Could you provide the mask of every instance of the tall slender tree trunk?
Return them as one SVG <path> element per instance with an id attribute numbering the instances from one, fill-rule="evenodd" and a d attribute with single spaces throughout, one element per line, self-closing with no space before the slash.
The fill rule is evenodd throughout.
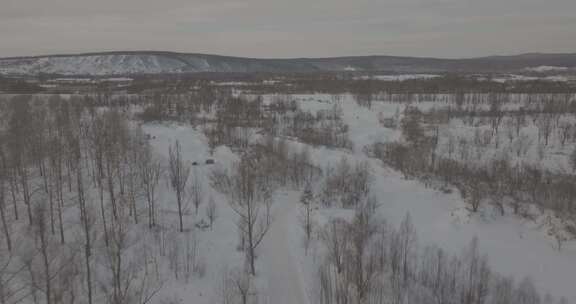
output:
<path id="1" fill-rule="evenodd" d="M 45 282 L 45 286 L 46 304 L 51 304 L 52 302 L 51 285 L 51 281 L 50 264 L 48 256 L 48 242 L 47 237 L 45 231 L 40 231 L 41 253 L 43 262 L 44 270 Z M 41 227 L 42 230 L 45 230 L 46 227 Z"/>
<path id="2" fill-rule="evenodd" d="M 112 209 L 114 220 L 118 220 L 118 213 L 116 199 L 115 194 L 114 179 L 112 170 L 111 166 L 108 162 L 106 166 L 107 167 L 107 171 L 108 191 L 109 191 L 110 203 L 112 207 Z"/>
<path id="3" fill-rule="evenodd" d="M 0 180 L 0 220 L 2 221 L 2 225 L 5 236 L 8 251 L 11 252 L 12 250 L 12 245 L 10 232 L 8 226 L 5 209 L 5 191 L 4 187 L 3 182 L 4 181 Z"/>
<path id="4" fill-rule="evenodd" d="M 100 203 L 101 215 L 103 224 L 104 238 L 106 247 L 110 246 L 109 245 L 109 240 L 107 224 L 106 217 L 104 201 L 104 192 L 102 183 L 100 180 L 99 185 L 99 191 Z"/>
<path id="5" fill-rule="evenodd" d="M 51 173 L 53 177 L 54 181 L 54 185 L 56 209 L 58 220 L 60 243 L 63 244 L 65 243 L 64 229 L 63 224 L 63 213 L 64 205 L 63 188 L 64 184 L 62 168 L 62 159 L 59 151 L 55 157 L 52 163 Z"/>
<path id="6" fill-rule="evenodd" d="M 183 211 L 182 200 L 182 196 L 181 191 L 177 191 L 177 198 L 179 217 L 179 224 L 180 232 L 182 232 L 184 231 L 183 224 Z"/>
<path id="7" fill-rule="evenodd" d="M 65 237 L 63 223 L 63 209 L 64 203 L 63 198 L 63 194 L 61 189 L 59 189 L 57 195 L 58 197 L 57 204 L 58 221 L 60 238 L 61 245 L 65 243 Z"/>
<path id="8" fill-rule="evenodd" d="M 17 194 L 18 190 L 17 187 L 17 183 L 15 180 L 15 172 L 13 172 L 14 176 L 13 174 L 14 177 L 10 177 L 9 181 L 10 187 L 11 196 L 13 205 L 14 216 L 17 221 L 19 219 L 19 215 L 17 203 Z"/>
<path id="9" fill-rule="evenodd" d="M 24 202 L 27 208 L 27 212 L 29 221 L 30 226 L 31 225 L 33 221 L 31 205 L 31 195 L 28 182 L 28 178 L 29 180 L 27 169 L 23 166 L 26 166 L 24 164 L 20 164 L 20 180 L 22 191 Z"/>
<path id="10" fill-rule="evenodd" d="M 80 151 L 78 151 L 77 160 L 77 166 L 78 166 L 76 175 L 77 183 L 77 191 L 78 201 L 81 213 L 81 219 L 83 226 L 84 234 L 85 238 L 84 251 L 86 274 L 87 294 L 88 300 L 88 304 L 93 304 L 92 286 L 91 265 L 90 261 L 91 255 L 91 243 L 90 226 L 84 193 L 82 171 L 81 167 L 82 165 L 81 160 Z M 79 143 L 77 149 L 80 150 Z"/>
<path id="11" fill-rule="evenodd" d="M 50 225 L 51 232 L 54 236 L 56 233 L 55 225 L 54 204 L 54 198 L 53 187 L 50 182 L 45 181 L 45 190 L 48 196 L 49 204 Z M 45 178 L 50 178 L 49 173 L 48 175 L 45 171 Z"/>

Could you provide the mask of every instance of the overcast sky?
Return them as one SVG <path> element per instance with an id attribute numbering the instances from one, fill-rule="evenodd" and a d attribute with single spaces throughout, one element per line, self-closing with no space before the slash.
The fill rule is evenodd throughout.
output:
<path id="1" fill-rule="evenodd" d="M 0 57 L 119 50 L 160 50 L 256 57 L 313 57 L 374 54 L 387 55 L 453 57 L 466 57 L 533 52 L 576 52 L 576 0 L 0 0 Z"/>

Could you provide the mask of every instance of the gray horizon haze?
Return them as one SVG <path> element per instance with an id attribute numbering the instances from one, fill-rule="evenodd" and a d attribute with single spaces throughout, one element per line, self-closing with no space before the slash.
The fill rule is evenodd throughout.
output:
<path id="1" fill-rule="evenodd" d="M 0 57 L 5 57 L 113 51 L 149 50 L 212 54 L 259 58 L 331 57 L 342 56 L 383 55 L 449 58 L 459 58 L 541 52 L 552 53 L 576 53 L 576 1 L 572 0 L 366 0 L 294 0 L 288 1 L 266 0 L 96 0 L 0 0 Z"/>

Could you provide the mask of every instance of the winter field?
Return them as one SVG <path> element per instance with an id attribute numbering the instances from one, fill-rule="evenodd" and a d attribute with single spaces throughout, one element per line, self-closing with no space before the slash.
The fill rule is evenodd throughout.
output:
<path id="1" fill-rule="evenodd" d="M 573 94 L 471 93 L 441 94 L 373 94 L 367 98 L 349 94 L 261 94 L 215 87 L 208 93 L 137 95 L 0 95 L 0 304 L 33 303 L 138 303 L 216 303 L 321 304 L 342 303 L 576 303 L 576 98 Z"/>

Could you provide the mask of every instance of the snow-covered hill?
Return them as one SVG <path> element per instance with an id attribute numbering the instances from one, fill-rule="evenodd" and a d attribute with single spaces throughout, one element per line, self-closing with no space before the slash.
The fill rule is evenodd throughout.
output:
<path id="1" fill-rule="evenodd" d="M 576 54 L 538 54 L 476 58 L 472 59 L 445 59 L 380 56 L 342 57 L 328 58 L 266 59 L 245 58 L 200 54 L 191 54 L 167 52 L 117 52 L 27 57 L 0 58 L 0 74 L 9 75 L 28 75 L 49 74 L 72 75 L 119 75 L 177 73 L 223 72 L 247 73 L 260 72 L 301 72 L 346 71 L 371 72 L 382 71 L 404 73 L 480 72 L 489 72 L 518 71 L 541 66 L 561 66 L 570 69 L 576 68 Z"/>
<path id="2" fill-rule="evenodd" d="M 0 60 L 0 72 L 7 74 L 22 74 L 33 75 L 42 73 L 53 74 L 78 75 L 136 74 L 141 73 L 177 73 L 185 71 L 189 63 L 172 57 L 150 54 L 128 55 L 130 54 L 102 54 L 100 55 L 74 56 L 50 57 L 20 58 Z"/>
<path id="3" fill-rule="evenodd" d="M 302 71 L 307 72 L 317 70 L 345 70 L 345 66 L 334 65 L 319 67 L 308 64 L 302 64 L 296 61 L 284 60 L 251 59 L 198 54 L 185 54 L 162 52 L 116 52 L 114 53 L 100 53 L 77 55 L 67 55 L 0 59 L 0 74 L 25 75 L 51 74 L 70 75 L 122 75 L 145 74 L 180 73 L 225 72 L 289 72 Z"/>

